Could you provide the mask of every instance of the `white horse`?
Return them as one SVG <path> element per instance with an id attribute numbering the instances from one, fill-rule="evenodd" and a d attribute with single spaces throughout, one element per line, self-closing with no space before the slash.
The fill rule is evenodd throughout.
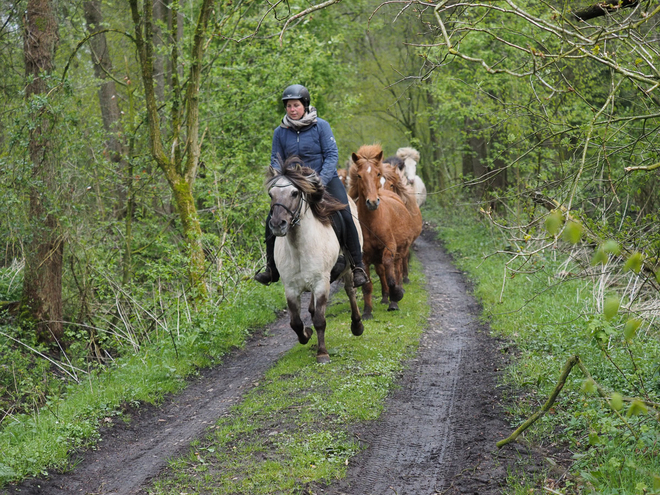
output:
<path id="1" fill-rule="evenodd" d="M 403 160 L 405 165 L 405 175 L 413 190 L 417 203 L 420 207 L 425 203 L 427 195 L 426 187 L 421 178 L 416 173 L 416 166 L 420 159 L 420 155 L 418 151 L 413 148 L 407 147 L 402 147 L 397 150 L 396 156 Z"/>
<path id="2" fill-rule="evenodd" d="M 290 325 L 296 333 L 301 344 L 307 344 L 313 332 L 310 327 L 305 327 L 300 315 L 302 292 L 311 292 L 309 310 L 318 339 L 317 363 L 326 363 L 330 361 L 325 342 L 326 319 L 325 314 L 330 294 L 330 274 L 342 250 L 331 223 L 332 214 L 346 206 L 330 196 L 325 190 L 318 175 L 311 169 L 303 166 L 298 157 L 291 158 L 278 170 L 270 167 L 266 184 L 271 198 L 271 216 L 269 225 L 276 238 L 274 260 L 284 286 L 290 317 Z M 364 328 L 357 302 L 350 263 L 337 278 L 342 280 L 351 305 L 351 332 L 357 336 L 362 335 Z M 363 242 L 360 226 L 356 223 L 361 247 Z M 349 199 L 353 215 L 357 217 L 355 204 Z"/>

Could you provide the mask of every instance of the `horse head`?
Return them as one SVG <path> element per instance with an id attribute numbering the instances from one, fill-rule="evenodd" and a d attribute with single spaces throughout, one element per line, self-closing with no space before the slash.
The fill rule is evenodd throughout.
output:
<path id="1" fill-rule="evenodd" d="M 268 193 L 271 199 L 270 206 L 270 215 L 269 226 L 274 235 L 281 237 L 286 236 L 290 229 L 298 223 L 302 209 L 304 197 L 301 191 L 299 191 L 287 177 L 279 175 L 274 177 L 269 183 Z"/>
<path id="2" fill-rule="evenodd" d="M 416 166 L 420 159 L 420 154 L 416 149 L 408 147 L 402 147 L 397 150 L 397 157 L 402 160 L 405 166 L 405 174 L 408 179 L 412 183 L 415 179 L 416 175 Z"/>
<path id="3" fill-rule="evenodd" d="M 278 169 L 270 167 L 267 176 L 266 185 L 271 201 L 271 206 L 269 226 L 275 236 L 286 236 L 289 231 L 298 224 L 309 209 L 315 218 L 325 225 L 330 225 L 333 213 L 343 209 L 344 205 L 330 196 L 325 189 L 320 178 L 314 170 L 303 165 L 300 159 L 295 156 L 288 159 Z"/>
<path id="4" fill-rule="evenodd" d="M 373 211 L 377 209 L 380 203 L 379 190 L 381 186 L 383 150 L 379 145 L 366 145 L 361 147 L 357 152 L 352 154 L 353 165 L 350 170 L 350 186 L 353 193 L 349 192 L 349 195 L 364 199 L 366 205 L 369 210 Z"/>
<path id="5" fill-rule="evenodd" d="M 392 192 L 401 198 L 406 205 L 411 199 L 413 192 L 405 176 L 402 177 L 399 172 L 398 168 L 391 165 L 391 162 L 384 162 L 382 167 L 381 188 Z"/>

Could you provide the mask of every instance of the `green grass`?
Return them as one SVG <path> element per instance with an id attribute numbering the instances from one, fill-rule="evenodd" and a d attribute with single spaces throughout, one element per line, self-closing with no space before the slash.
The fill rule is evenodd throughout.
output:
<path id="1" fill-rule="evenodd" d="M 158 494 L 202 493 L 227 494 L 294 494 L 310 483 L 329 483 L 344 476 L 347 466 L 360 447 L 350 432 L 351 427 L 361 422 L 376 419 L 382 412 L 385 399 L 392 389 L 407 359 L 413 355 L 429 314 L 429 308 L 418 261 L 412 263 L 411 283 L 406 286 L 406 293 L 398 312 L 387 312 L 384 304 L 374 307 L 374 319 L 366 322 L 363 336 L 355 337 L 350 333 L 350 309 L 343 291 L 337 294 L 328 310 L 328 327 L 326 341 L 331 357 L 331 364 L 316 365 L 314 339 L 307 346 L 297 345 L 270 369 L 259 384 L 225 417 L 219 420 L 205 439 L 196 443 L 188 455 L 173 461 L 169 470 L 155 485 L 151 493 Z"/>
<path id="2" fill-rule="evenodd" d="M 185 386 L 186 380 L 200 368 L 215 364 L 232 348 L 241 346 L 252 329 L 263 326 L 275 318 L 275 311 L 284 307 L 284 297 L 278 287 L 256 288 L 254 284 L 243 284 L 231 300 L 218 307 L 199 312 L 173 332 L 173 337 L 163 331 L 160 340 L 143 344 L 139 353 L 117 359 L 106 371 L 80 375 L 80 383 L 68 386 L 62 395 L 48 398 L 46 405 L 32 414 L 18 414 L 5 419 L 0 434 L 0 484 L 20 480 L 26 477 L 46 475 L 49 470 L 61 472 L 72 468 L 70 454 L 75 449 L 91 446 L 99 439 L 99 424 L 120 420 L 126 405 L 139 406 L 140 402 L 159 403 L 166 394 L 176 392 Z"/>
<path id="3" fill-rule="evenodd" d="M 592 282 L 585 279 L 560 280 L 555 276 L 564 257 L 560 252 L 548 250 L 535 256 L 525 268 L 530 272 L 507 277 L 502 293 L 504 266 L 510 257 L 492 254 L 509 243 L 488 226 L 454 208 L 452 212 L 435 209 L 426 219 L 438 221 L 440 235 L 459 268 L 466 271 L 474 284 L 474 292 L 484 306 L 484 316 L 494 332 L 512 342 L 516 356 L 504 375 L 507 386 L 520 391 L 520 397 L 510 397 L 511 431 L 540 408 L 555 386 L 563 365 L 570 356 L 578 354 L 596 381 L 607 389 L 625 396 L 640 396 L 640 382 L 651 400 L 659 402 L 660 391 L 658 327 L 645 323 L 630 344 L 623 339 L 623 328 L 628 315 L 618 315 L 609 321 L 601 314 L 593 314 Z M 574 463 L 563 488 L 568 492 L 615 494 L 660 493 L 660 429 L 657 418 L 653 414 L 628 415 L 628 404 L 617 416 L 608 403 L 591 392 L 584 391 L 584 376 L 575 368 L 551 411 L 525 432 L 519 440 L 547 446 L 561 446 L 575 452 Z"/>

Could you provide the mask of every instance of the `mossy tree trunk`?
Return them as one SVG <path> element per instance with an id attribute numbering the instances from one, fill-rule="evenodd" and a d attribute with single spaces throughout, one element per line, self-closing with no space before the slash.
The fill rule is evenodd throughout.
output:
<path id="1" fill-rule="evenodd" d="M 56 184 L 57 163 L 52 150 L 52 136 L 54 120 L 46 94 L 48 89 L 45 77 L 53 71 L 53 62 L 58 39 L 58 29 L 54 4 L 49 0 L 28 0 L 26 10 L 24 32 L 24 53 L 26 84 L 26 101 L 30 109 L 29 118 L 31 122 L 29 140 L 29 153 L 32 165 L 29 195 L 30 240 L 24 244 L 27 248 L 22 304 L 24 314 L 36 322 L 37 339 L 47 342 L 61 341 L 63 336 L 62 311 L 62 271 L 64 244 L 62 231 L 55 213 L 57 208 L 52 202 Z"/>
<path id="2" fill-rule="evenodd" d="M 214 0 L 202 0 L 191 47 L 188 76 L 184 88 L 180 84 L 178 70 L 180 28 L 177 2 L 171 2 L 170 62 L 172 66 L 171 77 L 171 109 L 167 124 L 161 124 L 165 119 L 160 120 L 155 90 L 153 33 L 154 25 L 154 14 L 152 0 L 143 0 L 141 10 L 137 0 L 129 0 L 135 29 L 135 36 L 145 93 L 151 155 L 165 175 L 173 193 L 184 234 L 190 250 L 190 281 L 199 296 L 204 296 L 206 292 L 203 276 L 205 270 L 201 238 L 201 230 L 193 194 L 193 186 L 199 162 L 201 144 L 199 134 L 199 94 L 204 46 L 204 40 Z M 171 141 L 166 148 L 172 152 L 167 154 L 162 138 L 165 133 Z M 167 125 L 169 132 L 164 133 L 160 125 Z"/>

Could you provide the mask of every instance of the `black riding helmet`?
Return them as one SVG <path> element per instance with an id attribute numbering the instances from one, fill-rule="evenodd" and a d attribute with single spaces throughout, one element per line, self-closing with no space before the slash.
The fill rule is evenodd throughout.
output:
<path id="1" fill-rule="evenodd" d="M 300 100 L 307 111 L 309 108 L 311 99 L 310 94 L 306 87 L 296 84 L 287 87 L 284 91 L 282 95 L 282 102 L 286 105 L 286 100 Z"/>

